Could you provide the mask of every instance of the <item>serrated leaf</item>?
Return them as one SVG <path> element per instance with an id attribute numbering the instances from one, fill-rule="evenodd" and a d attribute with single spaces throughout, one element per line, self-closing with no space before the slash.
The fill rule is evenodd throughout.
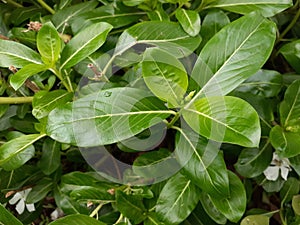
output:
<path id="1" fill-rule="evenodd" d="M 134 224 L 138 224 L 140 223 L 147 218 L 146 208 L 143 204 L 142 199 L 140 196 L 136 195 L 128 195 L 125 193 L 119 190 L 117 190 L 116 195 L 116 202 L 118 210 L 125 216 L 134 222 Z"/>
<path id="2" fill-rule="evenodd" d="M 161 21 L 147 21 L 135 25 L 124 31 L 119 38 L 115 50 L 115 55 L 119 55 L 125 52 L 125 51 L 138 44 L 148 44 L 156 46 L 168 52 L 176 57 L 180 58 L 189 55 L 197 48 L 201 41 L 201 36 L 191 37 L 183 30 L 179 24 L 173 22 Z"/>
<path id="3" fill-rule="evenodd" d="M 286 157 L 286 158 L 293 157 L 299 154 L 300 152 L 299 148 L 300 142 L 300 134 L 298 133 L 288 132 L 284 130 L 283 129 L 283 128 L 277 125 L 271 129 L 270 136 L 270 141 L 273 147 L 275 148 L 278 155 L 283 158 Z"/>
<path id="4" fill-rule="evenodd" d="M 256 111 L 252 107 L 252 106 L 243 100 L 235 97 L 227 96 L 222 97 L 213 97 L 203 98 L 196 101 L 190 107 L 183 110 L 183 117 L 190 127 L 199 134 L 209 139 L 216 141 L 236 144 L 247 147 L 255 147 L 259 145 L 261 131 L 260 128 L 259 118 Z"/>
<path id="5" fill-rule="evenodd" d="M 28 78 L 40 72 L 47 70 L 48 68 L 46 65 L 42 64 L 28 64 L 22 68 L 16 73 L 11 77 L 10 82 L 11 86 L 16 90 L 18 90 L 24 83 Z"/>
<path id="6" fill-rule="evenodd" d="M 179 106 L 183 99 L 187 89 L 188 83 L 188 77 L 184 67 L 178 59 L 166 52 L 157 48 L 149 48 L 144 52 L 144 56 L 142 64 L 142 72 L 145 82 L 148 87 L 156 96 L 170 104 L 175 107 Z"/>
<path id="7" fill-rule="evenodd" d="M 72 100 L 73 94 L 68 92 L 64 90 L 56 90 L 49 92 L 43 91 L 39 91 L 39 92 L 35 94 L 32 104 L 33 108 L 32 113 L 37 119 L 41 119 L 47 116 L 51 111 L 57 107 L 62 105 Z"/>
<path id="8" fill-rule="evenodd" d="M 48 224 L 51 225 L 67 225 L 71 224 L 82 225 L 105 225 L 105 224 L 101 222 L 94 218 L 88 216 L 86 215 L 77 214 L 73 215 L 69 215 L 65 217 L 59 219 Z"/>
<path id="9" fill-rule="evenodd" d="M 45 136 L 45 134 L 32 134 L 28 135 L 23 135 L 17 138 L 11 140 L 7 142 L 0 147 L 0 167 L 4 168 L 6 170 L 12 170 L 17 168 L 21 166 L 34 156 L 35 151 L 32 145 L 35 142 Z"/>
<path id="10" fill-rule="evenodd" d="M 60 150 L 61 144 L 49 138 L 48 138 L 44 141 L 42 151 L 42 155 L 39 162 L 37 163 L 38 167 L 42 170 L 44 174 L 49 175 L 55 171 L 60 165 L 61 164 L 60 157 Z"/>
<path id="11" fill-rule="evenodd" d="M 247 14 L 256 11 L 265 16 L 268 17 L 274 16 L 276 14 L 292 6 L 294 1 L 290 0 L 251 0 L 246 2 L 243 0 L 215 0 L 205 7 L 204 6 L 205 9 L 212 8 L 219 8 L 233 12 L 243 14 Z"/>
<path id="12" fill-rule="evenodd" d="M 180 9 L 177 9 L 175 15 L 177 19 L 181 25 L 184 30 L 191 36 L 195 36 L 199 34 L 201 26 L 201 22 L 199 14 L 195 11 L 190 10 L 186 10 L 182 8 L 178 8 Z"/>
<path id="13" fill-rule="evenodd" d="M 107 35 L 113 27 L 109 24 L 104 22 L 93 24 L 87 27 L 80 32 L 72 38 L 70 42 L 65 46 L 61 54 L 61 61 L 60 59 L 61 64 L 60 69 L 64 69 L 69 68 L 75 65 L 87 57 L 94 52 L 103 45 L 106 40 Z"/>
<path id="14" fill-rule="evenodd" d="M 247 201 L 246 197 L 246 193 L 243 185 L 239 178 L 234 173 L 229 171 L 230 193 L 230 197 L 224 199 L 209 195 L 213 203 L 218 210 L 229 220 L 236 223 L 240 220 L 244 213 L 246 209 L 246 205 Z"/>
<path id="15" fill-rule="evenodd" d="M 266 19 L 258 14 L 254 13 L 242 17 L 236 20 L 225 27 L 209 40 L 200 53 L 193 70 L 191 76 L 202 89 L 195 96 L 192 101 L 204 96 L 216 96 L 225 95 L 233 90 L 246 79 L 258 71 L 267 60 L 272 51 L 276 36 L 276 27 L 274 23 Z M 217 51 L 212 51 L 212 49 L 217 49 Z M 241 31 L 241 27 L 243 27 L 242 33 Z M 265 49 L 262 53 L 261 49 Z"/>
<path id="16" fill-rule="evenodd" d="M 54 66 L 60 55 L 61 47 L 62 43 L 59 35 L 52 23 L 48 22 L 49 23 L 43 24 L 37 35 L 37 47 L 42 57 L 43 62 L 47 65 Z"/>
<path id="17" fill-rule="evenodd" d="M 72 143 L 84 147 L 102 145 L 108 144 L 127 139 L 156 124 L 175 112 L 167 109 L 163 103 L 158 99 L 154 97 L 146 91 L 140 89 L 124 87 L 125 88 L 117 88 L 102 90 L 79 99 L 74 102 L 55 109 L 49 114 L 48 118 L 47 133 L 54 139 L 60 142 L 67 143 Z"/>
<path id="18" fill-rule="evenodd" d="M 285 93 L 284 98 L 280 105 L 280 118 L 281 124 L 285 129 L 285 130 L 293 132 L 300 132 L 300 80 L 296 80 L 288 87 Z"/>
<path id="19" fill-rule="evenodd" d="M 188 179 L 184 176 L 179 173 L 174 176 L 170 178 L 162 190 L 159 196 L 156 207 L 156 211 L 160 219 L 166 224 L 174 225 L 180 223 L 187 218 L 192 211 L 196 206 L 199 200 L 199 196 L 201 191 Z"/>
<path id="20" fill-rule="evenodd" d="M 268 217 L 264 215 L 250 215 L 246 217 L 242 220 L 240 225 L 269 225 L 269 217 Z"/>
<path id="21" fill-rule="evenodd" d="M 225 163 L 223 157 L 223 155 L 219 152 L 219 148 L 213 143 L 209 142 L 205 139 L 201 137 L 196 133 L 190 130 L 184 129 L 178 129 L 176 140 L 176 148 L 175 153 L 177 157 L 178 162 L 183 168 L 184 174 L 192 180 L 194 184 L 206 192 L 216 196 L 224 197 L 229 195 L 229 181 Z"/>
<path id="22" fill-rule="evenodd" d="M 260 148 L 249 148 L 243 149 L 239 156 L 237 163 L 234 165 L 238 173 L 243 176 L 249 178 L 253 178 L 258 176 L 263 173 L 263 172 L 270 164 L 272 160 L 273 152 L 272 146 L 271 145 L 269 141 L 268 141 L 260 143 Z"/>
<path id="23" fill-rule="evenodd" d="M 0 67 L 7 67 L 13 66 L 17 68 L 20 68 L 25 66 L 29 64 L 40 64 L 42 63 L 40 55 L 36 52 L 24 45 L 16 42 L 5 40 L 0 39 Z"/>

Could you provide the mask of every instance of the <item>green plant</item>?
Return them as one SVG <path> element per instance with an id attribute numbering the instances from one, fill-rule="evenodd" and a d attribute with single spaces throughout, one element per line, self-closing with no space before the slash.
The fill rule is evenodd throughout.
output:
<path id="1" fill-rule="evenodd" d="M 44 224 L 50 222 L 50 213 L 58 207 L 66 216 L 49 224 L 183 224 L 299 224 L 299 191 L 300 89 L 299 74 L 298 31 L 299 1 L 285 0 L 260 1 L 222 0 L 158 0 L 40 1 L 11 1 L 0 2 L 0 65 L 1 69 L 0 106 L 0 173 L 1 203 L 7 206 L 0 208 L 0 223 L 10 224 Z M 19 200 L 35 206 L 35 211 L 13 216 L 8 210 L 14 211 L 9 199 L 26 189 L 26 195 Z"/>

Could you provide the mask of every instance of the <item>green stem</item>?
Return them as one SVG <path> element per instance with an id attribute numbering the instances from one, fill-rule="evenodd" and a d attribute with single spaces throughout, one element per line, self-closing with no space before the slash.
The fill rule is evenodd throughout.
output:
<path id="1" fill-rule="evenodd" d="M 0 104 L 16 104 L 31 103 L 33 99 L 33 97 L 0 97 Z"/>
<path id="2" fill-rule="evenodd" d="M 20 7 L 20 8 L 24 6 L 12 0 L 5 0 L 5 2 L 12 5 L 16 7 Z"/>
<path id="3" fill-rule="evenodd" d="M 181 114 L 180 112 L 182 111 L 180 111 L 176 113 L 176 114 L 172 119 L 167 125 L 168 128 L 174 127 L 173 126 L 178 119 L 180 118 Z"/>
<path id="4" fill-rule="evenodd" d="M 93 211 L 93 212 L 88 216 L 93 217 L 98 214 L 99 210 L 101 209 L 104 204 L 102 203 L 100 203 Z"/>
<path id="5" fill-rule="evenodd" d="M 292 28 L 293 28 L 300 16 L 300 7 L 299 7 L 297 12 L 295 16 L 291 22 L 286 28 L 280 35 L 278 39 L 277 38 L 276 43 L 277 45 L 290 30 Z M 299 4 L 299 0 L 297 3 Z"/>
<path id="6" fill-rule="evenodd" d="M 44 8 L 52 14 L 55 14 L 55 11 L 46 3 L 42 0 L 37 0 L 38 3 Z"/>
<path id="7" fill-rule="evenodd" d="M 67 75 L 65 80 L 62 74 L 60 70 L 59 72 L 56 68 L 51 68 L 50 71 L 52 71 L 60 80 L 67 90 L 69 92 L 74 92 L 71 82 L 68 76 Z M 67 83 L 66 81 L 67 78 Z"/>

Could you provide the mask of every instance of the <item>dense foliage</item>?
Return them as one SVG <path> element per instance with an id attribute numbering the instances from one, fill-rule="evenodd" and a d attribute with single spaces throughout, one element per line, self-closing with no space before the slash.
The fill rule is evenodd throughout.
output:
<path id="1" fill-rule="evenodd" d="M 227 224 L 283 224 L 295 225 L 300 223 L 300 197 L 299 193 L 300 159 L 300 78 L 300 1 L 280 0 L 95 0 L 88 1 L 71 0 L 3 0 L 0 4 L 0 168 L 0 225 L 39 224 L 63 225 L 139 224 L 149 225 L 162 224 L 200 225 Z"/>

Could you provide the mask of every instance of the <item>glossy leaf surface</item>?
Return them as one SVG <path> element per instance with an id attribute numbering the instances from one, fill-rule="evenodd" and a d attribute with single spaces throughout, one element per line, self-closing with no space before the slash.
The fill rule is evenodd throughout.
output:
<path id="1" fill-rule="evenodd" d="M 199 34 L 201 26 L 201 23 L 199 14 L 197 12 L 190 10 L 186 10 L 182 8 L 176 10 L 176 17 L 179 22 L 184 30 L 191 36 L 195 36 Z"/>
<path id="2" fill-rule="evenodd" d="M 269 225 L 269 217 L 262 215 L 250 215 L 246 217 L 241 221 L 241 225 Z"/>
<path id="3" fill-rule="evenodd" d="M 94 218 L 90 217 L 86 215 L 74 214 L 76 215 L 69 215 L 58 220 L 54 221 L 48 224 L 51 225 L 69 225 L 73 223 L 77 225 L 88 225 L 86 224 L 93 225 L 103 225 L 105 224 L 99 221 Z"/>

